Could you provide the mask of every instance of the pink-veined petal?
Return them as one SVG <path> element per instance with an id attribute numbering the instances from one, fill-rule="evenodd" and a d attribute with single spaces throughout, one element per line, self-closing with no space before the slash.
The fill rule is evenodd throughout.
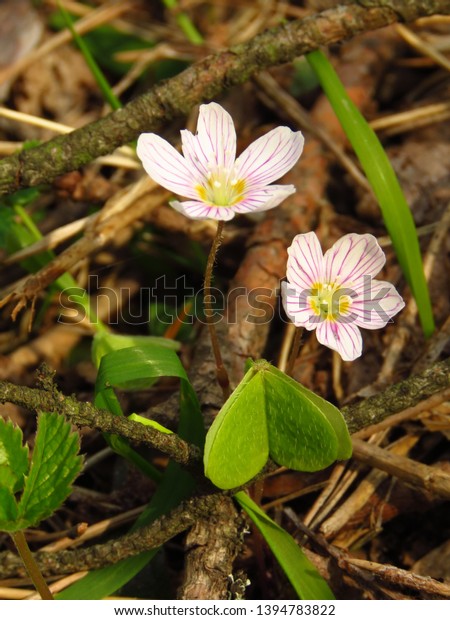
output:
<path id="1" fill-rule="evenodd" d="M 342 286 L 356 284 L 359 278 L 363 276 L 374 276 L 381 270 L 385 263 L 386 259 L 385 255 L 374 236 L 369 234 L 358 235 L 360 234 L 350 233 L 338 240 L 324 255 L 324 263 L 325 265 L 324 276 L 326 282 L 333 283 L 337 281 Z"/>
<path id="2" fill-rule="evenodd" d="M 265 211 L 277 206 L 290 195 L 296 192 L 296 188 L 292 185 L 274 185 L 259 189 L 253 189 L 249 191 L 245 191 L 245 198 L 241 201 L 231 207 L 236 213 L 245 213 L 261 211 Z"/>
<path id="3" fill-rule="evenodd" d="M 255 141 L 240 155 L 236 161 L 234 173 L 236 178 L 245 179 L 248 187 L 259 187 L 267 185 L 280 178 L 293 167 L 299 158 L 303 149 L 304 139 L 301 132 L 293 132 L 287 127 L 278 127 Z"/>
<path id="4" fill-rule="evenodd" d="M 306 293 L 313 294 L 313 290 L 317 284 L 322 282 L 323 274 L 323 256 L 320 244 L 316 234 L 313 232 L 304 234 L 300 234 L 295 237 L 291 245 L 288 249 L 287 276 L 288 280 L 298 288 Z"/>
<path id="5" fill-rule="evenodd" d="M 200 106 L 197 128 L 197 135 L 191 140 L 186 143 L 187 152 L 189 152 L 189 157 L 195 156 L 204 166 L 209 164 L 214 167 L 232 168 L 236 157 L 236 134 L 233 121 L 230 115 L 220 104 L 212 103 Z M 183 143 L 183 152 L 185 147 Z"/>
<path id="6" fill-rule="evenodd" d="M 165 188 L 181 196 L 192 198 L 198 198 L 198 194 L 194 187 L 198 182 L 198 176 L 197 172 L 180 154 L 176 149 L 165 140 L 156 134 L 150 133 L 140 134 L 137 144 L 137 155 L 141 159 L 144 169 L 151 178 Z"/>
<path id="7" fill-rule="evenodd" d="M 349 323 L 342 323 L 325 320 L 318 324 L 316 335 L 319 342 L 324 345 L 338 352 L 344 361 L 351 361 L 359 357 L 362 352 L 362 339 L 360 331 L 356 325 Z"/>
<path id="8" fill-rule="evenodd" d="M 227 221 L 232 219 L 235 214 L 230 207 L 219 207 L 199 201 L 193 200 L 191 201 L 186 201 L 182 202 L 176 201 L 171 201 L 170 204 L 174 209 L 192 219 L 210 219 Z"/>
<path id="9" fill-rule="evenodd" d="M 384 327 L 405 305 L 402 298 L 391 283 L 384 281 L 373 280 L 370 278 L 364 278 L 362 283 L 355 287 L 356 297 L 351 305 L 350 312 L 355 324 L 366 329 L 376 329 Z"/>
<path id="10" fill-rule="evenodd" d="M 303 296 L 302 291 L 291 285 L 290 283 L 283 281 L 281 284 L 281 294 L 283 306 L 288 317 L 296 327 L 303 327 L 310 331 L 317 327 L 317 316 L 315 315 L 307 301 L 307 298 Z"/>

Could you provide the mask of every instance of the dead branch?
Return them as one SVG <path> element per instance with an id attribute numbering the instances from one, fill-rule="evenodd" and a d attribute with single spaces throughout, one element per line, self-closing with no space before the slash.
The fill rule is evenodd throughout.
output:
<path id="1" fill-rule="evenodd" d="M 40 146 L 6 158 L 0 163 L 0 194 L 16 191 L 17 189 L 47 183 L 63 173 L 76 169 L 134 139 L 143 131 L 153 131 L 177 116 L 187 114 L 196 104 L 212 99 L 229 87 L 246 82 L 253 75 L 265 69 L 288 62 L 299 56 L 322 46 L 349 39 L 364 32 L 381 28 L 400 21 L 409 22 L 428 15 L 450 13 L 450 7 L 447 0 L 386 0 L 381 4 L 375 0 L 366 0 L 363 4 L 353 4 L 343 5 L 303 19 L 290 22 L 265 32 L 247 42 L 220 53 L 208 56 L 185 71 L 134 100 L 124 107 L 101 119 L 67 135 L 59 136 Z"/>

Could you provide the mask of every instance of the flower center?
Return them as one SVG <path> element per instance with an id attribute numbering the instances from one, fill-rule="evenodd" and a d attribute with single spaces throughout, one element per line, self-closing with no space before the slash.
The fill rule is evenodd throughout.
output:
<path id="1" fill-rule="evenodd" d="M 308 298 L 312 311 L 323 320 L 327 320 L 335 322 L 340 320 L 339 318 L 347 315 L 351 306 L 352 302 L 351 296 L 348 294 L 349 290 L 340 286 L 337 282 L 332 283 L 322 282 L 313 285 L 311 289 L 311 294 Z"/>
<path id="2" fill-rule="evenodd" d="M 218 167 L 214 170 L 209 171 L 203 183 L 196 186 L 196 190 L 201 200 L 212 204 L 218 206 L 230 207 L 241 201 L 244 197 L 245 183 L 245 179 L 239 179 L 234 176 L 234 170 L 221 167 Z"/>

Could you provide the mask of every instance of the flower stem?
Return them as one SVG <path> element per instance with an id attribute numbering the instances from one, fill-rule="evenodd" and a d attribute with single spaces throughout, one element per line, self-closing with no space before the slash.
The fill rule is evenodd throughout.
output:
<path id="1" fill-rule="evenodd" d="M 212 273 L 217 252 L 223 238 L 224 221 L 218 221 L 217 231 L 208 257 L 205 273 L 204 288 L 204 311 L 210 334 L 211 343 L 216 363 L 216 374 L 218 383 L 222 389 L 225 401 L 231 395 L 230 387 L 228 374 L 224 366 L 220 350 L 220 347 L 214 322 L 214 312 L 212 307 L 211 288 Z"/>
<path id="2" fill-rule="evenodd" d="M 20 530 L 15 532 L 10 532 L 10 534 L 27 571 L 37 590 L 42 600 L 54 600 L 46 582 L 44 579 L 40 570 L 32 555 L 25 538 L 23 531 Z"/>
<path id="3" fill-rule="evenodd" d="M 295 331 L 295 335 L 294 336 L 288 361 L 285 373 L 291 377 L 293 372 L 295 362 L 298 356 L 299 351 L 301 343 L 303 332 L 304 331 L 303 327 L 297 327 Z"/>

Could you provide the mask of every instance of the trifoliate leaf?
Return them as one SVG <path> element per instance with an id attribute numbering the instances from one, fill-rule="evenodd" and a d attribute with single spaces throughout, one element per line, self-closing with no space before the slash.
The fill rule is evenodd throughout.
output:
<path id="1" fill-rule="evenodd" d="M 43 519 L 51 515 L 63 502 L 70 493 L 72 484 L 82 467 L 82 457 L 78 455 L 79 447 L 79 435 L 71 430 L 71 425 L 61 416 L 55 413 L 41 413 L 38 418 L 38 425 L 29 474 L 26 479 L 23 493 L 18 506 L 19 510 L 18 516 L 21 529 L 38 523 Z"/>
<path id="2" fill-rule="evenodd" d="M 222 408 L 207 434 L 204 460 L 206 476 L 219 488 L 230 489 L 246 483 L 261 470 L 269 455 L 277 464 L 301 471 L 317 471 L 326 467 L 338 459 L 350 458 L 351 452 L 351 442 L 345 422 L 338 409 L 320 397 L 308 390 L 264 360 L 253 364 L 241 383 Z"/>
<path id="3" fill-rule="evenodd" d="M 0 489 L 5 488 L 13 493 L 13 494 L 23 488 L 23 479 L 28 470 L 29 465 L 28 460 L 28 448 L 22 445 L 22 432 L 20 428 L 13 425 L 11 421 L 6 421 L 0 417 Z"/>

